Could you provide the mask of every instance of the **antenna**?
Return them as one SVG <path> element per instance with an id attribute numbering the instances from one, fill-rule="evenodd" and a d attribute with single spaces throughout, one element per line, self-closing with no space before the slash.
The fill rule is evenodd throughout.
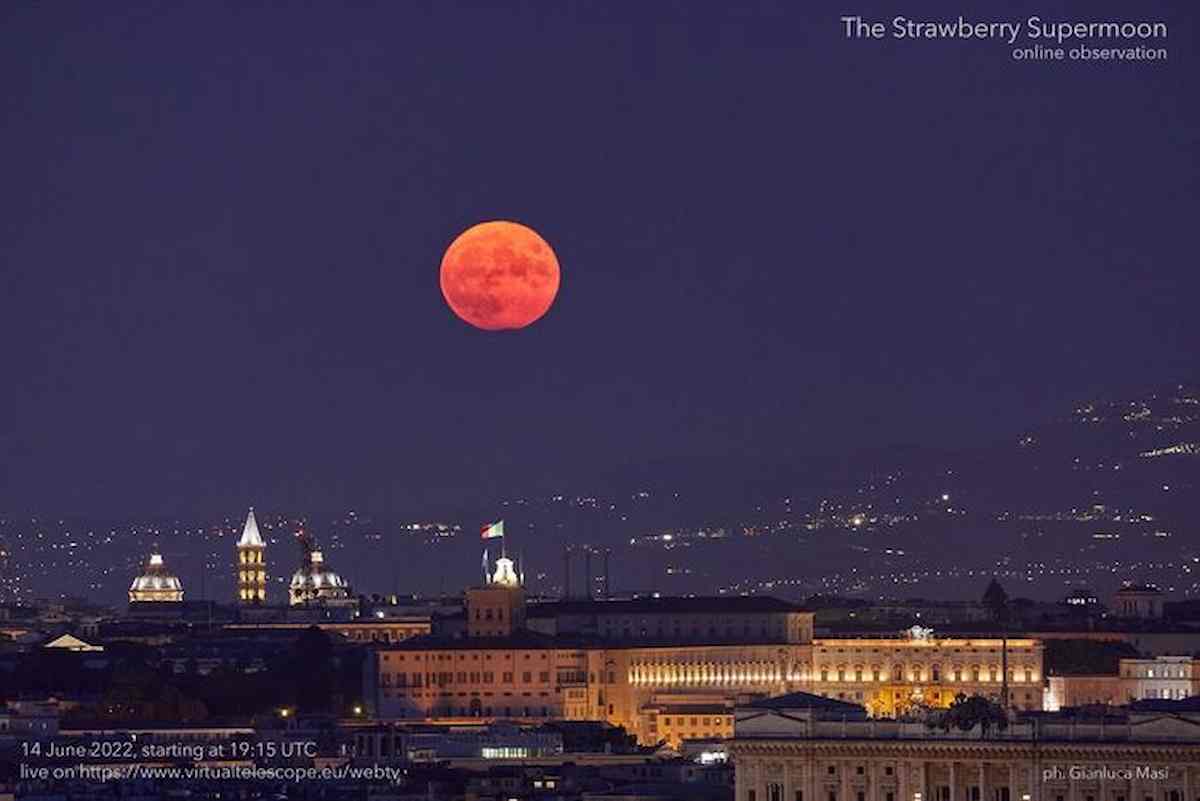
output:
<path id="1" fill-rule="evenodd" d="M 611 548 L 605 548 L 604 553 L 604 595 L 605 599 L 611 599 L 610 572 L 610 562 Z"/>
<path id="2" fill-rule="evenodd" d="M 570 561 L 571 547 L 569 544 L 564 543 L 563 549 L 564 571 L 564 575 L 563 592 L 562 596 L 563 600 L 569 600 L 571 596 L 571 559 Z"/>
<path id="3" fill-rule="evenodd" d="M 207 608 L 208 622 L 208 629 L 211 631 L 213 623 L 213 603 L 205 597 L 201 599 L 203 600 Z M 203 578 L 207 573 L 210 565 L 207 558 L 208 554 L 205 554 L 202 563 L 202 587 L 203 585 Z M 202 588 L 202 595 L 204 594 Z"/>
<path id="4" fill-rule="evenodd" d="M 592 578 L 591 558 L 592 554 L 592 550 L 590 546 L 584 545 L 585 563 L 585 592 L 584 596 L 587 600 L 591 600 L 592 596 L 592 588 L 591 584 Z"/>
<path id="5" fill-rule="evenodd" d="M 652 597 L 657 590 L 657 571 L 655 561 L 656 556 L 655 549 L 651 548 L 648 555 L 647 562 L 649 573 L 650 593 Z"/>
<path id="6" fill-rule="evenodd" d="M 1007 618 L 1002 624 L 1002 678 L 1001 705 L 1007 715 L 1009 700 L 1008 659 L 1008 643 Z"/>

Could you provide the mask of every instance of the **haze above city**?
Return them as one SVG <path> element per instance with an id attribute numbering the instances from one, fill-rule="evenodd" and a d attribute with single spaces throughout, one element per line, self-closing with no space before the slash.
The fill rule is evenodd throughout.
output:
<path id="1" fill-rule="evenodd" d="M 971 545 L 971 569 L 1044 577 L 1044 559 L 1072 564 L 1111 528 L 1138 524 L 1093 563 L 1100 575 L 1114 565 L 1192 593 L 1187 566 L 1196 546 L 1195 355 L 1200 335 L 1190 228 L 1198 170 L 1189 138 L 1199 114 L 1178 69 L 1091 72 L 1018 66 L 976 42 L 969 70 L 945 70 L 943 42 L 896 54 L 894 43 L 845 42 L 835 13 L 814 7 L 586 6 L 571 11 L 536 4 L 513 12 L 463 6 L 296 9 L 282 26 L 269 10 L 220 4 L 116 16 L 88 6 L 11 8 L 4 15 L 11 45 L 0 56 L 7 92 L 2 304 L 9 411 L 0 417 L 0 536 L 40 594 L 87 588 L 115 600 L 156 543 L 199 598 L 201 581 L 224 595 L 229 553 L 213 532 L 234 531 L 251 505 L 280 527 L 276 559 L 290 565 L 294 528 L 305 522 L 362 592 L 438 592 L 472 577 L 475 527 L 503 517 L 530 560 L 533 589 L 560 592 L 562 547 L 615 549 L 625 591 L 896 594 L 935 590 L 946 553 Z M 464 228 L 498 218 L 536 228 L 561 264 L 561 286 L 544 316 L 518 331 L 480 331 L 455 315 L 439 291 L 439 261 Z M 1050 598 L 1083 581 L 1051 571 L 1028 592 Z M 1141 554 L 1164 550 L 1154 567 L 1128 569 Z M 1025 523 L 1070 520 L 1070 534 Z M 426 524 L 452 527 L 428 548 Z M 952 581 L 945 592 L 978 594 L 971 583 Z"/>

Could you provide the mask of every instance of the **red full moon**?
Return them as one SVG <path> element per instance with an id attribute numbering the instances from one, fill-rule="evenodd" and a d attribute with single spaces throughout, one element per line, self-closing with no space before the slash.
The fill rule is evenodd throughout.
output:
<path id="1" fill-rule="evenodd" d="M 492 331 L 520 329 L 532 324 L 546 313 L 555 299 L 560 283 L 559 263 L 550 245 L 532 229 L 518 223 L 506 221 L 489 221 L 472 226 L 458 236 L 445 251 L 440 267 L 440 286 L 446 301 L 457 316 L 477 328 Z"/>

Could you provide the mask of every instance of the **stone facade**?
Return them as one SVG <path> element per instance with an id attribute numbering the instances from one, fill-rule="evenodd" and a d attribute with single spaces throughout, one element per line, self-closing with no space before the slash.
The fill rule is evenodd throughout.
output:
<path id="1" fill-rule="evenodd" d="M 751 706 L 737 709 L 734 738 L 727 747 L 736 765 L 736 801 L 1194 801 L 1200 793 L 1200 715 L 1152 711 L 1114 715 L 1104 719 L 1043 715 L 1015 722 L 1003 732 L 929 730 L 924 724 L 839 716 L 837 710 L 804 707 L 800 700 L 766 709 Z"/>

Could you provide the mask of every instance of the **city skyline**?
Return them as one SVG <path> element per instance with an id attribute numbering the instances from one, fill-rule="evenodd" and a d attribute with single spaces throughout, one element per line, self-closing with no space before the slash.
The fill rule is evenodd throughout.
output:
<path id="1" fill-rule="evenodd" d="M 459 504 L 413 507 L 394 515 L 361 506 L 322 516 L 305 509 L 260 509 L 259 517 L 274 551 L 270 595 L 283 594 L 298 548 L 290 543 L 304 529 L 362 594 L 439 595 L 473 576 L 479 524 L 505 518 L 507 538 L 530 566 L 531 589 L 553 596 L 563 592 L 563 548 L 574 549 L 576 590 L 581 590 L 585 548 L 613 567 L 611 584 L 618 593 L 780 595 L 797 601 L 816 594 L 871 599 L 923 596 L 970 599 L 981 576 L 998 576 L 1034 599 L 1055 600 L 1082 588 L 1106 596 L 1124 582 L 1154 582 L 1176 600 L 1200 595 L 1196 569 L 1195 451 L 1200 441 L 1200 389 L 1174 386 L 1162 391 L 1080 403 L 1049 424 L 1020 427 L 1000 444 L 983 443 L 956 451 L 911 449 L 846 459 L 835 471 L 821 463 L 819 474 L 781 470 L 710 484 L 687 472 L 644 471 L 636 483 L 626 482 L 496 498 L 463 498 Z M 223 600 L 230 594 L 229 542 L 243 532 L 245 510 L 171 519 L 145 514 L 109 519 L 52 514 L 0 515 L 0 545 L 7 553 L 1 573 L 21 580 L 20 597 L 82 594 L 101 604 L 119 601 L 151 550 L 163 552 L 196 599 Z"/>
<path id="2" fill-rule="evenodd" d="M 918 9 L 762 0 L 584 0 L 116 3 L 8 3 L 0 12 L 4 147 L 0 155 L 0 598 L 0 801 L 408 799 L 481 801 L 1200 801 L 1200 283 L 1194 233 L 1200 194 L 1195 7 L 1176 1 L 1056 0 L 1042 7 L 929 0 Z"/>

